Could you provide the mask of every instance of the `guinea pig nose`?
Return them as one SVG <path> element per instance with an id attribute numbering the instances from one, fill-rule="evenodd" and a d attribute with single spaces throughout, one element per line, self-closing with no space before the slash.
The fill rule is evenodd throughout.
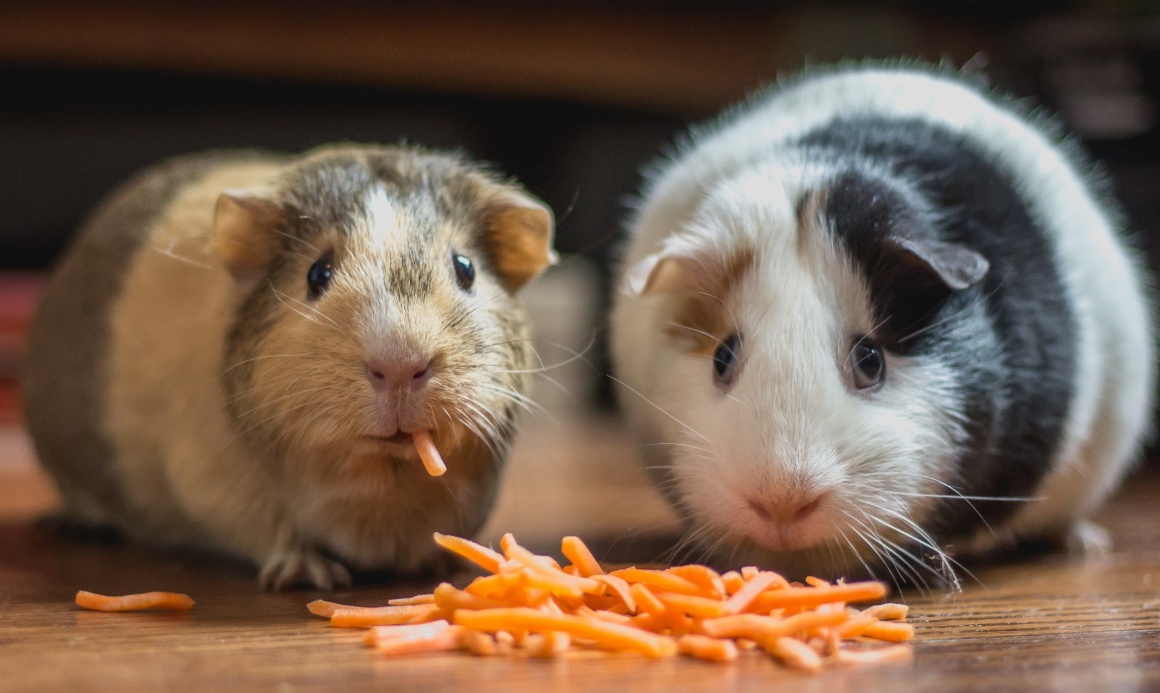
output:
<path id="1" fill-rule="evenodd" d="M 755 498 L 748 498 L 748 506 L 762 519 L 769 522 L 787 524 L 801 522 L 807 519 L 817 510 L 820 505 L 821 496 L 811 495 L 805 496 L 796 496 L 784 499 L 779 502 L 767 499 Z"/>
<path id="2" fill-rule="evenodd" d="M 366 378 L 376 390 L 395 390 L 408 389 L 415 391 L 422 389 L 432 377 L 434 370 L 434 358 L 422 358 L 413 360 L 407 360 L 393 363 L 369 362 L 364 364 Z"/>

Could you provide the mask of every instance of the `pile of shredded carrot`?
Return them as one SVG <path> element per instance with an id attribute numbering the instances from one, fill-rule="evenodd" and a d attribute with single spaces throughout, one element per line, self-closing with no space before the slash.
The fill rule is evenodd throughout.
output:
<path id="1" fill-rule="evenodd" d="M 578 537 L 564 537 L 561 551 L 571 564 L 562 567 L 550 557 L 533 554 L 507 534 L 501 541 L 502 554 L 465 539 L 435 534 L 437 544 L 483 567 L 491 574 L 477 578 L 462 590 L 443 582 L 430 594 L 392 600 L 383 607 L 353 607 L 320 600 L 308 604 L 309 610 L 337 627 L 368 628 L 364 641 L 388 656 L 462 650 L 479 655 L 519 653 L 551 658 L 575 647 L 637 652 L 655 658 L 681 654 L 722 663 L 738 658 L 739 650 L 761 649 L 791 668 L 816 672 L 826 663 L 867 663 L 910 659 L 912 646 L 902 643 L 913 638 L 913 627 L 905 621 L 907 606 L 886 603 L 860 610 L 847 606 L 851 602 L 880 601 L 888 588 L 880 582 L 831 583 L 808 577 L 805 584 L 791 583 L 778 574 L 749 567 L 720 574 L 703 565 L 688 565 L 659 570 L 630 567 L 606 572 Z"/>

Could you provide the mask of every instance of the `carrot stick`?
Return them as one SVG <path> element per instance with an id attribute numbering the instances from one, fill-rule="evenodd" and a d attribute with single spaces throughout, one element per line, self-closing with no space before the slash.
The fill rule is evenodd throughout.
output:
<path id="1" fill-rule="evenodd" d="M 604 574 L 605 572 L 599 564 L 583 541 L 574 536 L 565 536 L 561 544 L 561 550 L 564 555 L 578 570 L 580 576 L 587 577 Z"/>
<path id="2" fill-rule="evenodd" d="M 735 644 L 730 640 L 710 638 L 706 636 L 691 634 L 681 636 L 677 641 L 678 652 L 709 661 L 726 662 L 735 660 L 738 655 L 738 650 Z"/>
<path id="3" fill-rule="evenodd" d="M 913 649 L 908 643 L 877 648 L 860 650 L 842 649 L 837 652 L 835 656 L 836 661 L 845 664 L 871 664 L 904 661 L 913 658 Z"/>
<path id="4" fill-rule="evenodd" d="M 523 547 L 513 543 L 506 551 L 510 558 L 518 562 L 531 573 L 549 583 L 553 592 L 569 596 L 579 597 L 586 593 L 591 594 L 602 594 L 605 588 L 601 583 L 590 578 L 569 575 L 561 570 L 546 564 L 538 559 L 543 557 L 537 556 Z"/>
<path id="5" fill-rule="evenodd" d="M 863 634 L 878 622 L 877 618 L 863 614 L 851 617 L 851 618 L 838 626 L 834 630 L 840 639 L 848 639 L 856 637 Z"/>
<path id="6" fill-rule="evenodd" d="M 494 599 L 478 596 L 456 588 L 448 583 L 444 582 L 437 586 L 434 591 L 435 605 L 440 609 L 450 612 L 459 609 L 466 609 L 475 610 L 497 608 L 507 606 L 504 602 Z"/>
<path id="7" fill-rule="evenodd" d="M 774 609 L 794 607 L 812 608 L 825 603 L 869 601 L 883 598 L 887 592 L 886 584 L 878 582 L 859 582 L 818 588 L 812 587 L 791 587 L 766 591 L 752 601 L 746 611 L 765 613 Z"/>
<path id="8" fill-rule="evenodd" d="M 395 606 L 415 605 L 424 604 L 433 604 L 435 600 L 434 594 L 421 594 L 410 597 L 402 598 L 394 598 L 388 600 L 388 605 Z"/>
<path id="9" fill-rule="evenodd" d="M 451 625 L 445 620 L 439 620 L 426 623 L 374 626 L 369 628 L 364 635 L 364 643 L 374 646 L 385 640 L 397 637 L 431 634 L 446 629 Z"/>
<path id="10" fill-rule="evenodd" d="M 822 662 L 820 656 L 808 645 L 794 638 L 788 637 L 778 637 L 766 648 L 768 652 L 790 667 L 812 672 L 820 669 Z"/>
<path id="11" fill-rule="evenodd" d="M 741 614 L 706 620 L 701 623 L 701 632 L 711 637 L 741 637 L 760 641 L 793 635 L 815 628 L 840 625 L 850 617 L 843 610 L 826 613 L 809 611 L 779 620 L 754 614 Z"/>
<path id="12" fill-rule="evenodd" d="M 120 612 L 156 609 L 169 610 L 189 610 L 195 603 L 188 595 L 170 592 L 152 592 L 131 594 L 120 596 L 107 596 L 81 590 L 77 592 L 75 599 L 77 605 L 86 609 L 107 612 Z"/>
<path id="13" fill-rule="evenodd" d="M 613 571 L 609 574 L 619 577 L 630 583 L 641 583 L 666 591 L 690 595 L 702 595 L 702 589 L 696 584 L 676 574 L 661 571 L 642 569 L 632 567 Z"/>
<path id="14" fill-rule="evenodd" d="M 331 616 L 330 625 L 335 627 L 356 628 L 384 625 L 395 625 L 405 623 L 414 617 L 427 615 L 434 611 L 439 611 L 435 605 L 409 605 L 403 606 L 369 607 L 344 607 L 336 609 Z"/>
<path id="15" fill-rule="evenodd" d="M 631 591 L 631 587 L 626 581 L 619 577 L 612 575 L 602 574 L 592 576 L 593 579 L 606 585 L 621 601 L 624 605 L 628 613 L 635 613 L 637 607 Z"/>
<path id="16" fill-rule="evenodd" d="M 731 595 L 734 594 L 744 586 L 745 580 L 738 571 L 729 571 L 721 575 L 727 593 Z"/>
<path id="17" fill-rule="evenodd" d="M 565 633 L 557 631 L 547 631 L 538 636 L 538 642 L 532 642 L 524 644 L 526 648 L 532 656 L 542 657 L 553 657 L 569 649 L 571 645 L 571 636 Z"/>
<path id="18" fill-rule="evenodd" d="M 492 550 L 469 540 L 438 533 L 434 533 L 435 542 L 444 548 L 476 564 L 493 573 L 498 573 L 500 564 L 503 560 L 503 556 Z"/>
<path id="19" fill-rule="evenodd" d="M 781 576 L 771 572 L 760 572 L 750 579 L 724 603 L 724 612 L 728 614 L 736 614 L 746 610 L 755 599 L 764 591 L 771 586 L 777 583 Z"/>
<path id="20" fill-rule="evenodd" d="M 603 610 L 596 610 L 586 607 L 580 607 L 577 611 L 577 615 L 611 623 L 615 623 L 623 625 L 630 623 L 633 619 L 626 615 Z"/>
<path id="21" fill-rule="evenodd" d="M 861 612 L 865 615 L 873 616 L 881 620 L 897 620 L 906 618 L 908 614 L 908 606 L 901 604 L 887 603 L 868 607 Z"/>
<path id="22" fill-rule="evenodd" d="M 395 637 L 380 641 L 376 645 L 377 650 L 382 654 L 388 656 L 395 656 L 437 652 L 453 651 L 460 648 L 461 627 L 452 626 L 435 632 Z"/>
<path id="23" fill-rule="evenodd" d="M 868 628 L 862 632 L 863 636 L 885 641 L 894 642 L 902 642 L 912 640 L 914 636 L 914 630 L 912 625 L 907 623 L 879 621 L 879 622 Z"/>
<path id="24" fill-rule="evenodd" d="M 645 584 L 641 583 L 631 585 L 630 592 L 640 612 L 651 614 L 662 614 L 666 609 L 665 604 L 659 600 Z"/>
<path id="25" fill-rule="evenodd" d="M 661 657 L 675 654 L 675 646 L 672 641 L 664 637 L 640 631 L 630 627 L 593 620 L 577 616 L 548 614 L 534 609 L 517 607 L 506 609 L 494 609 L 480 612 L 456 611 L 454 618 L 455 623 L 471 629 L 489 631 L 523 629 L 539 632 L 556 630 L 577 637 L 593 640 L 603 646 L 615 649 L 626 649 L 638 651 L 650 657 Z"/>
<path id="26" fill-rule="evenodd" d="M 443 475 L 447 469 L 428 429 L 417 429 L 411 434 L 418 453 L 429 475 L 436 477 Z"/>
<path id="27" fill-rule="evenodd" d="M 496 654 L 499 649 L 498 644 L 494 637 L 484 632 L 467 629 L 463 629 L 460 633 L 460 642 L 461 646 L 476 655 L 485 656 Z"/>
<path id="28" fill-rule="evenodd" d="M 329 619 L 337 608 L 347 608 L 348 605 L 346 605 L 319 599 L 311 602 L 306 605 L 309 612 L 317 616 Z"/>
<path id="29" fill-rule="evenodd" d="M 725 585 L 721 577 L 717 572 L 706 566 L 694 564 L 669 568 L 665 572 L 676 575 L 696 584 L 702 588 L 702 596 L 718 599 L 723 599 L 727 593 Z"/>
<path id="30" fill-rule="evenodd" d="M 724 603 L 720 601 L 698 596 L 662 592 L 656 595 L 659 600 L 664 603 L 666 607 L 672 608 L 684 614 L 699 618 L 716 618 L 725 615 Z"/>

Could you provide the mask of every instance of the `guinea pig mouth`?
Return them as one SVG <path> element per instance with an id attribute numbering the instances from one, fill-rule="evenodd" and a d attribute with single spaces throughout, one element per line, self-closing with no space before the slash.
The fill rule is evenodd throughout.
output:
<path id="1" fill-rule="evenodd" d="M 400 430 L 390 436 L 367 435 L 362 438 L 376 442 L 383 442 L 406 445 L 413 445 L 413 439 L 411 434 Z"/>

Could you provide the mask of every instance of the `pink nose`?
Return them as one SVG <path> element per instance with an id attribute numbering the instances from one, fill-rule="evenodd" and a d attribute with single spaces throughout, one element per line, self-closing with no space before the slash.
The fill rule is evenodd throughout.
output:
<path id="1" fill-rule="evenodd" d="M 387 391 L 408 389 L 412 391 L 421 390 L 430 380 L 434 371 L 434 359 L 428 358 L 409 361 L 389 362 L 366 362 L 365 367 L 365 374 L 367 379 L 376 390 Z"/>
<path id="2" fill-rule="evenodd" d="M 748 499 L 748 506 L 762 519 L 769 522 L 781 524 L 791 524 L 801 522 L 809 518 L 820 506 L 821 496 L 812 494 L 796 494 L 780 499 L 773 499 L 758 497 L 752 497 Z"/>

